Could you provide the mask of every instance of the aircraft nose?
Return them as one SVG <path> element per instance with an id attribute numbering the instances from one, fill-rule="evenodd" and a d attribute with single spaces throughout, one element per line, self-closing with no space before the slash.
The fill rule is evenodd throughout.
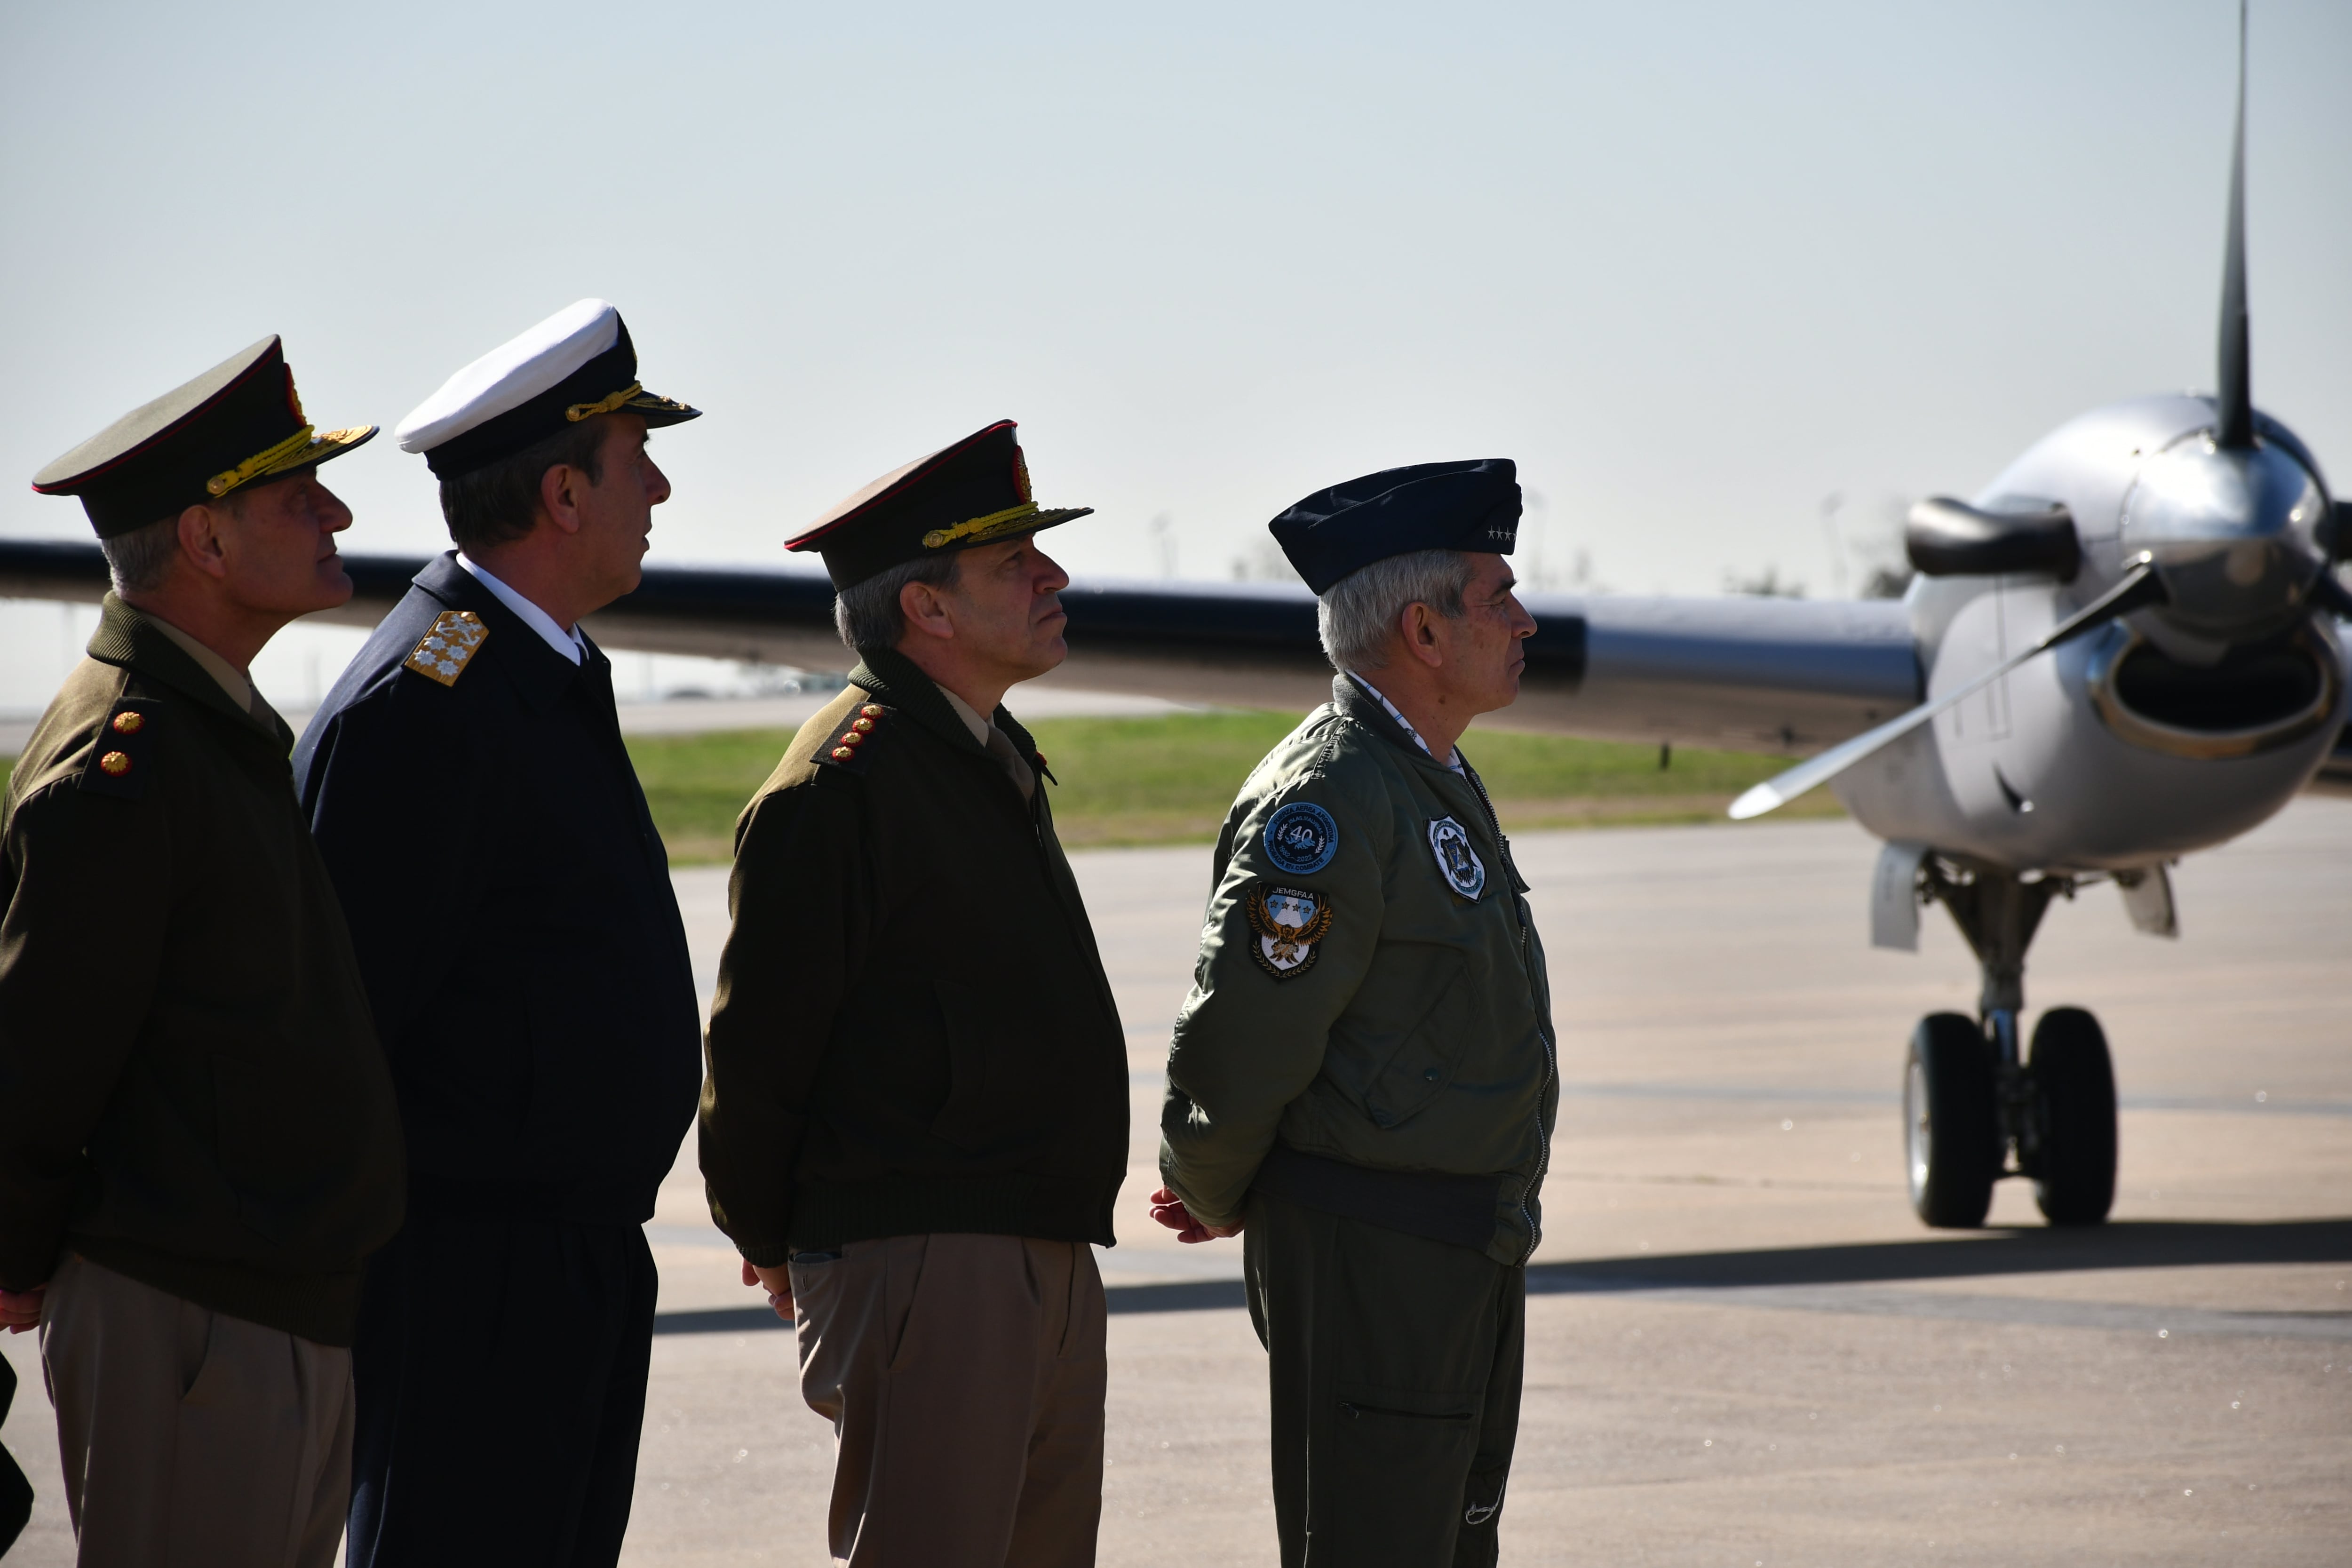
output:
<path id="1" fill-rule="evenodd" d="M 2121 542 L 2126 555 L 2145 552 L 2152 558 L 2170 597 L 2161 616 L 2191 632 L 2234 641 L 2278 630 L 2301 615 L 2312 584 L 2324 566 L 2321 530 L 2327 502 L 2315 478 L 2289 453 L 2273 445 L 2223 449 L 2201 433 L 2157 454 L 2146 464 L 2125 505 Z"/>

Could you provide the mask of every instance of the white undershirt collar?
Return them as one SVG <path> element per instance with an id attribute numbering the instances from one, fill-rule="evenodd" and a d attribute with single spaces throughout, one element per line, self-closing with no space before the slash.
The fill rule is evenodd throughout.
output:
<path id="1" fill-rule="evenodd" d="M 585 642 L 576 628 L 568 633 L 539 606 L 459 551 L 456 558 L 458 564 L 488 589 L 497 599 L 546 641 L 549 646 L 576 667 L 584 663 Z"/>
<path id="2" fill-rule="evenodd" d="M 1433 759 L 1433 753 L 1425 740 L 1393 703 L 1364 677 L 1353 671 L 1349 671 L 1349 678 L 1382 706 L 1388 714 L 1423 752 Z M 1458 774 L 1467 774 L 1457 746 L 1451 751 L 1445 765 Z"/>

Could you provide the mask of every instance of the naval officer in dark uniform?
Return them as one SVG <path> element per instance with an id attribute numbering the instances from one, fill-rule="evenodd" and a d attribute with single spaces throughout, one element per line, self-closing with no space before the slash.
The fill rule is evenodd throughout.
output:
<path id="1" fill-rule="evenodd" d="M 656 1300 L 656 1271 L 641 1229 L 694 1114 L 699 1079 L 698 1009 L 667 859 L 617 729 L 609 662 L 577 622 L 636 585 L 654 507 L 670 488 L 645 448 L 648 430 L 695 417 L 698 411 L 642 391 L 629 333 L 611 304 L 583 300 L 460 371 L 398 427 L 400 445 L 427 457 L 457 550 L 431 563 L 336 684 L 295 757 L 301 798 L 346 909 L 404 1117 L 412 1176 L 408 1225 L 369 1270 L 355 1353 L 359 1419 L 348 1560 L 354 1567 L 614 1563 L 630 1510 Z"/>

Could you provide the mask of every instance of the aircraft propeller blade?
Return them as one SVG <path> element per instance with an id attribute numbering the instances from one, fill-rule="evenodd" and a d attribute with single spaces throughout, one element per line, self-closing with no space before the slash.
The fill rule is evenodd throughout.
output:
<path id="1" fill-rule="evenodd" d="M 2231 178 L 2217 381 L 2218 426 L 2215 444 L 2224 448 L 2247 449 L 2254 446 L 2254 425 L 2250 386 L 2250 346 L 2244 237 L 2244 149 L 2247 16 L 2246 0 L 2241 0 L 2238 95 Z"/>
<path id="2" fill-rule="evenodd" d="M 2143 554 L 2116 584 L 2025 649 L 1951 692 L 1813 757 L 1742 794 L 1730 806 L 1728 816 L 1739 821 L 1758 816 L 1793 800 L 1937 716 L 2032 658 L 2136 610 L 2166 601 L 2168 595 L 2150 560 Z"/>

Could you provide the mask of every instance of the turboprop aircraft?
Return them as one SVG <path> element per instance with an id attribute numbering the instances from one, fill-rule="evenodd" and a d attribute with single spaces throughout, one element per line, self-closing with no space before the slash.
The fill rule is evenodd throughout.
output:
<path id="1" fill-rule="evenodd" d="M 1978 1016 L 1939 1013 L 1917 1022 L 1906 1060 L 1908 1191 L 1920 1219 L 1937 1227 L 1980 1225 L 1999 1177 L 2026 1175 L 2053 1224 L 2102 1221 L 2112 1204 L 2116 1142 L 2114 1077 L 2104 1033 L 2087 1011 L 2050 1008 L 2024 1036 L 2024 954 L 2052 898 L 2110 879 L 2141 931 L 2177 933 L 2167 864 L 2256 826 L 2326 770 L 2352 783 L 2344 633 L 2352 601 L 2332 564 L 2352 552 L 2352 510 L 2332 501 L 2309 448 L 2251 402 L 2243 224 L 2244 19 L 2242 6 L 2239 98 L 2230 192 L 2217 392 L 2122 402 L 2074 418 L 2030 448 L 1971 500 L 1933 499 L 1912 511 L 1906 547 L 1918 575 L 1900 603 L 1524 595 L 1537 621 L 1512 728 L 1815 753 L 1735 803 L 1733 816 L 1753 817 L 1823 784 L 1885 844 L 1869 899 L 1874 942 L 1916 950 L 1920 909 L 1941 902 L 1976 951 L 1982 971 Z M 1297 585 L 1078 582 L 1062 594 L 1070 656 L 1049 683 L 1203 702 L 1307 710 L 1328 695 L 1312 597 Z M 814 668 L 841 668 L 827 579 L 805 571 L 651 565 L 638 589 L 587 623 L 605 648 L 698 655 Z M 92 544 L 0 541 L 0 596 L 97 600 L 108 585 L 103 558 Z M 352 556 L 353 601 L 323 619 L 372 625 L 402 595 L 420 560 Z"/>

